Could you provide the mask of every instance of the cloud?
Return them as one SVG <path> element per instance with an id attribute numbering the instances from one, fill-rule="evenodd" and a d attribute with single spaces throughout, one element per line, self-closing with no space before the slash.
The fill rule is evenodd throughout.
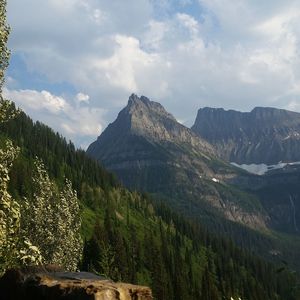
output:
<path id="1" fill-rule="evenodd" d="M 50 113 L 54 114 L 58 114 L 66 109 L 68 105 L 66 101 L 61 97 L 55 96 L 47 91 L 43 91 L 39 92 L 38 91 L 30 90 L 12 91 L 5 89 L 4 92 L 5 96 L 9 98 L 14 100 L 17 104 L 30 109 L 30 110 L 37 111 L 45 110 Z"/>
<path id="2" fill-rule="evenodd" d="M 239 0 L 235 1 L 221 0 L 190 0 L 186 1 L 130 0 L 101 1 L 69 0 L 64 1 L 45 0 L 41 6 L 37 0 L 10 0 L 8 4 L 9 21 L 12 27 L 12 33 L 10 43 L 13 53 L 21 54 L 27 66 L 29 74 L 40 74 L 53 84 L 65 82 L 73 86 L 75 91 L 66 91 L 67 97 L 45 88 L 45 92 L 17 90 L 13 97 L 25 96 L 18 102 L 27 109 L 38 111 L 40 119 L 49 121 L 53 117 L 69 113 L 68 122 L 60 123 L 59 129 L 76 139 L 78 134 L 81 139 L 84 134 L 97 136 L 105 125 L 113 120 L 132 92 L 143 94 L 160 102 L 179 119 L 191 125 L 200 106 L 212 106 L 248 110 L 256 106 L 272 106 L 300 110 L 299 100 L 300 92 L 300 58 L 299 53 L 300 29 L 300 4 L 294 0 L 278 1 Z M 80 129 L 71 115 L 83 121 Z M 34 99 L 39 98 L 43 102 L 33 105 Z"/>
<path id="3" fill-rule="evenodd" d="M 199 24 L 197 20 L 196 20 L 191 16 L 187 14 L 183 13 L 179 13 L 176 15 L 179 22 L 180 23 L 189 30 L 191 34 L 196 36 L 198 34 L 199 30 Z"/>
<path id="4" fill-rule="evenodd" d="M 76 101 L 77 99 L 78 103 L 87 103 L 87 104 L 89 103 L 89 99 L 90 99 L 89 95 L 84 94 L 82 93 L 78 93 L 76 96 Z"/>
<path id="5" fill-rule="evenodd" d="M 58 131 L 68 138 L 76 141 L 78 146 L 82 146 L 86 147 L 93 139 L 96 136 L 102 131 L 103 117 L 105 110 L 98 108 L 92 108 L 88 106 L 88 95 L 79 92 L 74 99 L 66 99 L 61 96 L 54 95 L 47 91 L 25 90 L 10 90 L 5 87 L 4 92 L 5 97 L 12 100 L 35 120 L 43 120 L 43 122 L 55 130 Z M 82 107 L 81 102 L 86 105 Z"/>

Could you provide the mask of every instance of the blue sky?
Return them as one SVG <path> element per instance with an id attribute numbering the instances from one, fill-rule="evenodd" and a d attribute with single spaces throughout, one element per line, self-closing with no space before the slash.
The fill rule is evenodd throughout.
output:
<path id="1" fill-rule="evenodd" d="M 256 106 L 270 106 L 300 111 L 300 5 L 299 1 L 283 0 L 147 0 L 42 0 L 8 0 L 8 19 L 12 29 L 9 44 L 12 54 L 7 76 L 5 93 L 33 118 L 42 121 L 74 141 L 76 145 L 84 148 L 97 137 L 106 126 L 116 118 L 117 114 L 126 104 L 131 93 L 145 96 L 161 103 L 182 123 L 191 126 L 200 107 L 208 106 L 247 111 Z"/>

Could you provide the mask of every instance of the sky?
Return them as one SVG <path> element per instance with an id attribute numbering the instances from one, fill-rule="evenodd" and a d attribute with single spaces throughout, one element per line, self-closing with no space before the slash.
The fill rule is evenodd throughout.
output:
<path id="1" fill-rule="evenodd" d="M 40 120 L 73 141 L 77 147 L 85 148 L 116 118 L 118 113 L 127 103 L 129 96 L 133 93 L 146 96 L 152 100 L 159 102 L 182 123 L 189 127 L 193 124 L 198 109 L 206 106 L 249 111 L 256 106 L 268 106 L 300 111 L 300 1 L 283 0 L 87 0 L 8 0 L 8 21 L 11 27 L 9 44 L 12 54 L 6 77 L 5 95 L 19 106 L 35 120 Z"/>

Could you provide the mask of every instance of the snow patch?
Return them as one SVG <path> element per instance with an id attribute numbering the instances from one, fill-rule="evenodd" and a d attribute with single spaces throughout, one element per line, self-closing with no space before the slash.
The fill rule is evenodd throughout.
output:
<path id="1" fill-rule="evenodd" d="M 296 132 L 293 132 L 285 137 L 285 138 L 282 139 L 285 140 L 292 138 L 299 138 L 300 136 L 300 134 L 299 133 L 295 131 Z"/>
<path id="2" fill-rule="evenodd" d="M 242 164 L 240 165 L 236 163 L 232 162 L 231 163 L 232 165 L 247 171 L 250 173 L 258 175 L 263 175 L 267 173 L 269 171 L 277 169 L 281 169 L 287 166 L 298 165 L 300 165 L 300 164 L 299 160 L 298 162 L 294 162 L 288 163 L 278 162 L 280 163 L 272 165 L 260 164 Z"/>

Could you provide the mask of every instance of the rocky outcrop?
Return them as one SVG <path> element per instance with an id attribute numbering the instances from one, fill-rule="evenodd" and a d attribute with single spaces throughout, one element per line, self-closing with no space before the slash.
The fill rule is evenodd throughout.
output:
<path id="1" fill-rule="evenodd" d="M 84 272 L 71 273 L 67 272 L 49 272 L 45 269 L 34 267 L 8 270 L 0 280 L 0 299 L 11 300 L 61 300 L 65 299 L 74 300 L 141 300 L 153 300 L 151 290 L 147 287 L 121 283 L 116 283 L 90 273 Z"/>
<path id="2" fill-rule="evenodd" d="M 199 109 L 195 123 L 192 127 L 192 130 L 214 146 L 221 157 L 228 161 L 235 162 L 239 164 L 264 163 L 268 165 L 276 164 L 281 161 L 288 162 L 300 161 L 300 113 L 293 112 L 281 109 L 257 107 L 250 112 L 242 112 L 231 110 L 227 111 L 221 108 L 205 108 Z"/>

